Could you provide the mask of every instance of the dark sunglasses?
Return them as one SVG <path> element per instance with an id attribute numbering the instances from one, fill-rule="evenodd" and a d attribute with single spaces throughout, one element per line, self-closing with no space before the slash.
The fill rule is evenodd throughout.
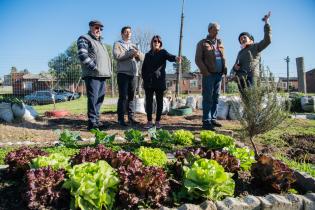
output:
<path id="1" fill-rule="evenodd" d="M 153 40 L 154 43 L 160 43 L 160 41 L 158 40 Z"/>
<path id="2" fill-rule="evenodd" d="M 99 26 L 98 26 L 93 27 L 97 30 L 103 31 L 103 28 Z"/>

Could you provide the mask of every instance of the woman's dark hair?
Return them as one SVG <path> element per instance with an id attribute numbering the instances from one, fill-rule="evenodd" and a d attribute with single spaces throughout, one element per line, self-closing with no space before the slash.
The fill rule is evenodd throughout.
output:
<path id="1" fill-rule="evenodd" d="M 161 37 L 158 35 L 154 35 L 151 40 L 150 46 L 152 50 L 153 48 L 153 43 L 156 38 L 160 43 L 160 47 L 164 46 L 163 45 Z"/>
<path id="2" fill-rule="evenodd" d="M 124 33 L 126 29 L 131 29 L 131 27 L 129 26 L 124 26 L 121 30 L 121 34 L 123 34 Z"/>

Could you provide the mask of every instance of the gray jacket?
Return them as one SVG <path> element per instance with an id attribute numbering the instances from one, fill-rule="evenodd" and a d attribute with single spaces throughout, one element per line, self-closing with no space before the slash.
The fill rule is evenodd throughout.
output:
<path id="1" fill-rule="evenodd" d="M 137 76 L 139 73 L 140 65 L 140 61 L 144 61 L 144 54 L 140 52 L 140 58 L 138 59 L 132 57 L 132 53 L 133 53 L 132 49 L 138 50 L 137 46 L 135 44 L 131 43 L 130 44 L 130 48 L 128 49 L 125 47 L 122 40 L 115 42 L 113 48 L 113 56 L 117 61 L 117 73 L 121 73 L 132 76 Z"/>
<path id="2" fill-rule="evenodd" d="M 239 64 L 240 66 L 240 70 L 235 70 L 233 66 L 232 72 L 233 71 L 234 71 L 236 75 L 241 76 L 246 76 L 244 75 L 251 76 L 257 76 L 259 75 L 260 57 L 261 57 L 260 52 L 266 48 L 271 42 L 271 28 L 269 24 L 265 24 L 264 29 L 264 39 L 257 43 L 255 43 L 239 51 L 235 64 Z"/>
<path id="3" fill-rule="evenodd" d="M 107 50 L 100 40 L 98 40 L 93 36 L 89 35 L 91 34 L 85 34 L 87 35 L 80 36 L 77 43 L 78 45 L 78 50 L 79 58 L 81 62 L 82 72 L 82 78 L 89 77 L 101 77 L 110 78 L 111 76 L 111 61 Z"/>

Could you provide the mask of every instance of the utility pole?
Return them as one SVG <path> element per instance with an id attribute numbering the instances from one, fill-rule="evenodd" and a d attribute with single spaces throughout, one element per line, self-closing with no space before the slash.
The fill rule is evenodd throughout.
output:
<path id="1" fill-rule="evenodd" d="M 182 47 L 183 31 L 184 14 L 184 0 L 182 0 L 182 4 L 181 21 L 180 31 L 179 48 L 178 57 L 181 57 L 182 55 Z M 181 62 L 179 62 L 177 68 L 177 74 L 176 89 L 175 98 L 177 99 L 179 95 L 180 91 L 180 85 L 182 70 L 182 66 Z"/>
<path id="2" fill-rule="evenodd" d="M 286 61 L 287 65 L 287 91 L 289 94 L 289 65 L 290 59 L 288 55 L 284 60 Z"/>

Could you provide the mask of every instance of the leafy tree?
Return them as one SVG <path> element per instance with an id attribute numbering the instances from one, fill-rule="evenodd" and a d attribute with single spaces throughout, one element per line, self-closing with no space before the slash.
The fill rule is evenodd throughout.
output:
<path id="1" fill-rule="evenodd" d="M 182 73 L 187 73 L 191 71 L 191 63 L 189 59 L 185 56 L 182 56 Z M 176 71 L 178 64 L 178 63 L 173 63 L 173 66 Z"/>
<path id="2" fill-rule="evenodd" d="M 227 87 L 226 92 L 229 93 L 237 93 L 238 92 L 238 88 L 237 83 L 233 82 L 229 82 L 227 85 Z"/>
<path id="3" fill-rule="evenodd" d="M 81 66 L 80 61 L 78 57 L 78 51 L 76 42 L 73 42 L 67 49 L 65 52 L 60 54 L 49 61 L 48 65 L 50 69 L 49 72 L 51 74 L 57 79 L 57 83 L 61 86 L 66 86 L 70 84 L 76 84 L 79 80 L 81 76 Z M 111 46 L 107 45 L 106 46 L 106 47 L 108 51 L 111 58 L 112 58 L 112 53 Z"/>
<path id="4" fill-rule="evenodd" d="M 271 74 L 266 80 L 267 77 L 263 77 L 264 81 L 258 79 L 254 85 L 250 87 L 246 87 L 242 90 L 241 97 L 241 102 L 243 109 L 243 114 L 240 114 L 240 122 L 242 126 L 242 134 L 250 139 L 251 142 L 254 149 L 256 158 L 259 156 L 259 152 L 254 141 L 255 136 L 262 134 L 271 130 L 278 126 L 282 122 L 287 118 L 288 114 L 286 106 L 284 101 L 278 100 L 281 98 L 277 96 L 276 84 Z"/>
<path id="5" fill-rule="evenodd" d="M 79 79 L 81 74 L 81 67 L 80 62 L 77 55 L 78 55 L 77 46 L 76 42 L 73 42 L 69 48 L 63 53 L 60 54 L 54 58 L 49 61 L 48 65 L 50 69 L 49 72 L 56 78 L 59 85 L 64 85 L 76 83 Z"/>
<path id="6" fill-rule="evenodd" d="M 30 73 L 28 69 L 25 69 L 20 72 L 22 73 L 29 74 Z"/>
<path id="7" fill-rule="evenodd" d="M 17 73 L 18 71 L 16 67 L 14 66 L 12 66 L 11 69 L 10 73 L 12 74 L 13 73 Z"/>

